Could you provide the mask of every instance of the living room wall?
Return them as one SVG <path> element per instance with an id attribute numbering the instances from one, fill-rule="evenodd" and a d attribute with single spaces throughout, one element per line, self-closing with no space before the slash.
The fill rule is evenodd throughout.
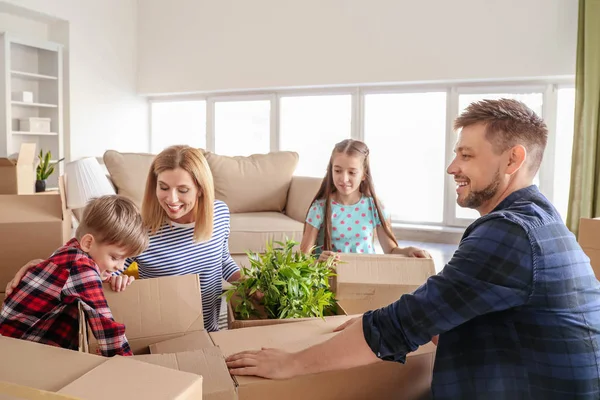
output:
<path id="1" fill-rule="evenodd" d="M 69 71 L 68 99 L 70 106 L 65 118 L 65 151 L 71 160 L 87 156 L 101 156 L 106 149 L 118 149 L 124 151 L 148 151 L 148 109 L 146 100 L 136 94 L 137 57 L 136 53 L 137 43 L 137 0 L 63 0 L 59 1 L 37 0 L 9 0 L 0 3 L 0 10 L 5 13 L 26 15 L 20 18 L 3 18 L 7 28 L 21 34 L 38 36 L 43 34 L 43 24 L 47 25 L 47 39 L 65 44 L 68 55 L 68 62 L 64 69 Z"/>
<path id="2" fill-rule="evenodd" d="M 443 80 L 507 79 L 564 75 L 574 75 L 578 0 L 435 0 L 425 1 L 403 0 L 256 0 L 250 1 L 228 0 L 145 0 L 139 3 L 138 92 L 149 94 L 345 84 Z"/>

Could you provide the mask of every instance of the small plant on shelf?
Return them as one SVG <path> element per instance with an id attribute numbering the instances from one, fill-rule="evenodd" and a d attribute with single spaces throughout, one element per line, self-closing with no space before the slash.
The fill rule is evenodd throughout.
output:
<path id="1" fill-rule="evenodd" d="M 235 302 L 231 303 L 237 319 L 263 318 L 280 319 L 288 318 L 321 317 L 334 314 L 336 303 L 334 294 L 330 289 L 329 279 L 334 276 L 333 267 L 333 257 L 326 262 L 318 261 L 317 257 L 293 249 L 300 243 L 290 240 L 284 242 L 268 242 L 264 253 L 254 253 L 248 252 L 250 267 L 242 267 L 243 279 L 235 283 L 225 294 L 228 303 L 235 298 Z"/>
<path id="2" fill-rule="evenodd" d="M 39 163 L 36 169 L 36 182 L 35 184 L 36 192 L 44 192 L 46 189 L 46 180 L 53 174 L 55 170 L 55 166 L 60 162 L 64 160 L 64 158 L 54 162 L 51 162 L 51 152 L 49 151 L 44 154 L 41 149 L 38 157 Z"/>

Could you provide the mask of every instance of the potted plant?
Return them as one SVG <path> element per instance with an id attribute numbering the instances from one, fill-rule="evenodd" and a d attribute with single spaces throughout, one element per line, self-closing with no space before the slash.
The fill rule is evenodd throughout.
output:
<path id="1" fill-rule="evenodd" d="M 36 177 L 35 188 L 36 192 L 44 192 L 46 189 L 46 181 L 50 175 L 54 172 L 56 165 L 65 159 L 63 158 L 55 162 L 51 162 L 51 153 L 49 150 L 45 155 L 41 149 L 38 157 L 39 163 L 36 169 Z"/>
<path id="2" fill-rule="evenodd" d="M 243 279 L 234 283 L 225 295 L 228 302 L 236 301 L 231 304 L 237 319 L 265 318 L 275 319 L 321 317 L 334 314 L 336 303 L 334 294 L 330 289 L 330 278 L 335 275 L 333 271 L 333 258 L 321 263 L 315 256 L 293 250 L 299 243 L 292 240 L 284 242 L 268 242 L 264 253 L 248 253 L 250 264 L 250 268 L 242 267 Z M 274 248 L 273 243 L 279 246 Z"/>

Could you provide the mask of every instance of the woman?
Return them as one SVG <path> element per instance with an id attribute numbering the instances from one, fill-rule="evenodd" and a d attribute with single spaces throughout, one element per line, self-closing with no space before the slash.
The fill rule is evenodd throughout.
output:
<path id="1" fill-rule="evenodd" d="M 210 331 L 217 331 L 221 304 L 222 278 L 231 283 L 240 279 L 240 270 L 229 253 L 228 242 L 230 231 L 230 220 L 229 209 L 224 202 L 214 199 L 214 187 L 212 175 L 207 162 L 200 150 L 186 146 L 173 146 L 164 150 L 154 158 L 148 175 L 142 207 L 142 217 L 150 235 L 150 244 L 147 250 L 139 256 L 129 260 L 126 265 L 137 262 L 140 278 L 152 278 L 177 275 L 198 274 L 200 278 L 205 330 Z M 116 291 L 124 290 L 133 281 L 133 277 L 119 275 L 110 277 L 111 287 Z M 6 289 L 8 294 L 15 287 L 28 267 L 32 265 L 33 260 L 21 269 Z"/>

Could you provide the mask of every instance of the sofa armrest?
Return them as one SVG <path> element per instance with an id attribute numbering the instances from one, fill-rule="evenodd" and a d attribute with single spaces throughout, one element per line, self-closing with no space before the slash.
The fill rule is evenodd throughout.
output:
<path id="1" fill-rule="evenodd" d="M 293 176 L 288 193 L 285 210 L 285 214 L 296 221 L 304 223 L 307 212 L 315 195 L 317 193 L 322 181 L 322 178 L 317 178 L 301 176 Z"/>

